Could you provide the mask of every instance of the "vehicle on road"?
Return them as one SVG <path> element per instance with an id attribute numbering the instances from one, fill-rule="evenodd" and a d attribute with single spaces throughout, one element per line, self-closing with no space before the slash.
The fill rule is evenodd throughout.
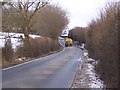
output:
<path id="1" fill-rule="evenodd" d="M 63 30 L 61 34 L 61 37 L 65 38 L 68 37 L 69 31 L 67 30 Z"/>
<path id="2" fill-rule="evenodd" d="M 67 47 L 68 46 L 72 46 L 73 44 L 73 40 L 70 38 L 65 38 L 65 46 Z"/>

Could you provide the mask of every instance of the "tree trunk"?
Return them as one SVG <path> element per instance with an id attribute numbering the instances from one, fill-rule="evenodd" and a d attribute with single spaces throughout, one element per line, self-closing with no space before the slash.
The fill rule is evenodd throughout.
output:
<path id="1" fill-rule="evenodd" d="M 29 34 L 26 34 L 25 32 L 24 37 L 25 35 L 24 42 L 24 53 L 26 58 L 28 58 L 30 55 L 30 43 L 29 38 Z"/>

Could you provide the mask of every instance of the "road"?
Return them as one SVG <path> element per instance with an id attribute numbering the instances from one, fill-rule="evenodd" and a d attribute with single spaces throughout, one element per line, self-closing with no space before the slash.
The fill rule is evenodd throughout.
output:
<path id="1" fill-rule="evenodd" d="M 15 67 L 10 69 L 4 70 L 3 69 L 2 76 L 2 87 L 5 88 L 69 88 L 73 79 L 77 67 L 78 61 L 81 57 L 82 55 L 82 51 L 79 49 L 73 46 L 72 47 L 68 47 L 64 48 L 64 50 L 58 53 L 54 54 L 41 58 L 37 59 L 32 62 Z"/>

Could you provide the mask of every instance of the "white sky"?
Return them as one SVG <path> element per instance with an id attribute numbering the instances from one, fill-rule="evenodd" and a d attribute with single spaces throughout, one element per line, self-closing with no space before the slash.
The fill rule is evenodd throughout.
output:
<path id="1" fill-rule="evenodd" d="M 57 2 L 63 9 L 67 9 L 69 13 L 70 21 L 69 25 L 68 26 L 70 29 L 76 27 L 74 26 L 78 26 L 82 27 L 80 26 L 84 27 L 87 26 L 89 22 L 97 17 L 99 13 L 99 9 L 103 7 L 105 7 L 103 6 L 107 3 L 105 2 L 111 1 L 111 0 L 54 0 L 52 1 L 56 3 Z M 116 0 L 112 0 L 113 1 L 114 1 Z"/>
<path id="2" fill-rule="evenodd" d="M 58 3 L 58 5 L 59 5 L 64 9 L 68 11 L 69 13 L 70 22 L 68 26 L 70 29 L 76 27 L 74 26 L 86 27 L 88 24 L 89 22 L 90 24 L 91 20 L 95 19 L 99 14 L 99 9 L 103 8 L 105 4 L 109 1 L 115 1 L 113 2 L 118 1 L 120 1 L 120 0 L 50 0 L 54 3 Z M 3 0 L 0 0 L 1 1 Z"/>

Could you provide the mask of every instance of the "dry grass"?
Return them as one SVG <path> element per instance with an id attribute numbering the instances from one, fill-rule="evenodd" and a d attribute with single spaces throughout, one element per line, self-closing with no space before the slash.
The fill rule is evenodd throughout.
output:
<path id="1" fill-rule="evenodd" d="M 14 57 L 12 61 L 13 62 L 9 62 L 3 59 L 2 62 L 3 60 L 2 67 L 4 68 L 19 64 L 32 60 L 36 59 L 37 58 L 43 57 L 48 55 L 53 54 L 62 50 L 58 42 L 55 41 L 49 38 L 44 37 L 40 38 L 37 38 L 28 40 L 30 41 L 30 46 L 29 57 L 25 57 L 24 49 L 24 45 L 22 46 L 18 46 L 17 48 L 17 52 L 14 53 Z M 23 58 L 22 60 L 20 59 Z"/>

